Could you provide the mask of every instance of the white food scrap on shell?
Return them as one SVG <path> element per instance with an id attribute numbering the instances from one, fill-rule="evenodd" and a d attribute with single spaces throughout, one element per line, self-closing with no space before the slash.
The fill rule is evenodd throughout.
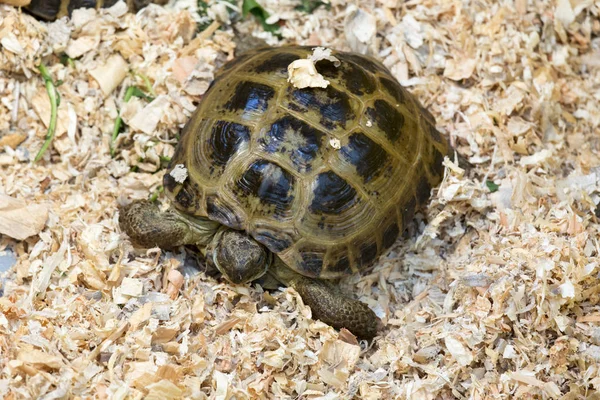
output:
<path id="1" fill-rule="evenodd" d="M 335 67 L 339 67 L 340 61 L 331 54 L 332 50 L 320 47 L 316 47 L 311 55 L 308 56 L 307 59 L 301 59 L 293 61 L 288 67 L 288 82 L 292 83 L 293 86 L 300 89 L 308 87 L 317 87 L 326 88 L 330 82 L 323 77 L 316 69 L 315 63 L 321 60 L 328 60 L 334 63 Z"/>
<path id="2" fill-rule="evenodd" d="M 169 175 L 173 177 L 176 182 L 181 184 L 182 183 L 187 179 L 188 175 L 188 171 L 186 167 L 182 164 L 178 164 L 170 171 Z"/>
<path id="3" fill-rule="evenodd" d="M 336 150 L 341 148 L 341 142 L 339 139 L 335 138 L 332 138 L 329 140 L 329 144 Z"/>

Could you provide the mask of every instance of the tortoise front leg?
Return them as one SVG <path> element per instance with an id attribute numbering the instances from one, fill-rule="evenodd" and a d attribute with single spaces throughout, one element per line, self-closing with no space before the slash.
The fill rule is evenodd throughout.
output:
<path id="1" fill-rule="evenodd" d="M 165 248 L 171 248 L 183 245 L 206 245 L 211 241 L 220 225 L 205 218 L 199 218 L 189 217 L 174 210 L 161 212 L 156 204 L 146 200 L 139 200 L 119 209 L 119 226 L 130 238 L 133 243 L 146 248 L 156 247 Z"/>
<path id="2" fill-rule="evenodd" d="M 287 286 L 292 287 L 299 293 L 303 300 L 312 310 L 313 317 L 337 329 L 346 328 L 359 338 L 372 339 L 383 326 L 382 322 L 366 304 L 354 299 L 345 296 L 333 285 L 324 281 L 303 276 L 293 271 L 278 258 L 277 256 L 268 271 L 273 277 Z"/>

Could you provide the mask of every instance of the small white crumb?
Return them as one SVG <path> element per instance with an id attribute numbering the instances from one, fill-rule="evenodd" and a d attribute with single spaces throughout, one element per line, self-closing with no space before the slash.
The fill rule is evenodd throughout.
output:
<path id="1" fill-rule="evenodd" d="M 331 146 L 335 149 L 340 149 L 341 147 L 341 143 L 339 139 L 333 138 L 329 140 L 329 142 Z"/>
<path id="2" fill-rule="evenodd" d="M 503 355 L 504 358 L 507 359 L 511 359 L 516 358 L 517 354 L 514 348 L 515 347 L 511 345 L 507 345 L 504 350 Z"/>
<path id="3" fill-rule="evenodd" d="M 311 55 L 308 56 L 307 59 L 301 59 L 293 61 L 288 67 L 288 82 L 292 83 L 293 86 L 300 89 L 308 87 L 318 87 L 325 88 L 329 85 L 329 81 L 325 79 L 316 69 L 315 63 L 321 60 L 328 60 L 334 63 L 335 67 L 339 67 L 340 61 L 335 57 L 331 55 L 331 49 L 327 49 L 322 47 L 316 47 Z"/>
<path id="4" fill-rule="evenodd" d="M 369 120 L 367 120 L 366 125 L 368 127 L 372 127 L 372 122 Z"/>
<path id="5" fill-rule="evenodd" d="M 178 164 L 171 170 L 170 174 L 174 179 L 177 183 L 182 183 L 186 180 L 188 176 L 188 172 L 186 168 L 183 164 Z"/>
<path id="6" fill-rule="evenodd" d="M 121 289 L 121 294 L 133 297 L 138 297 L 142 295 L 143 291 L 143 283 L 140 279 L 134 278 L 125 277 L 122 282 L 120 287 Z"/>

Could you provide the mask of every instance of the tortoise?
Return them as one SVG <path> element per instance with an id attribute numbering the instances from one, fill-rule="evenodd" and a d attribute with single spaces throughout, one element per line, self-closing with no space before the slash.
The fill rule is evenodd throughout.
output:
<path id="1" fill-rule="evenodd" d="M 24 8 L 30 13 L 41 20 L 51 21 L 71 14 L 74 9 L 83 8 L 108 8 L 115 4 L 120 0 L 33 0 Z M 163 5 L 169 0 L 125 0 L 131 12 L 136 12 L 151 3 L 155 3 Z"/>
<path id="2" fill-rule="evenodd" d="M 444 174 L 443 159 L 453 153 L 449 142 L 436 130 L 434 117 L 393 76 L 383 64 L 371 57 L 355 53 L 331 50 L 341 65 L 325 60 L 318 61 L 315 68 L 331 83 L 325 88 L 297 88 L 288 82 L 288 64 L 312 54 L 313 48 L 305 46 L 255 48 L 229 61 L 221 68 L 190 119 L 185 126 L 163 179 L 165 193 L 172 205 L 164 212 L 149 200 L 138 200 L 119 208 L 119 225 L 133 243 L 145 247 L 169 248 L 195 244 L 228 281 L 239 284 L 261 279 L 275 287 L 281 284 L 293 287 L 312 311 L 314 317 L 337 329 L 346 328 L 360 338 L 373 339 L 382 323 L 366 304 L 344 294 L 335 283 L 338 278 L 367 269 L 401 237 L 412 220 L 416 209 L 427 203 L 432 188 L 439 184 Z"/>

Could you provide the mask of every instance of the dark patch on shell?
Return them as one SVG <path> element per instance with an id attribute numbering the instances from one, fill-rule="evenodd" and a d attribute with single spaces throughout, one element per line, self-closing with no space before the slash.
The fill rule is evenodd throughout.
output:
<path id="1" fill-rule="evenodd" d="M 321 116 L 320 123 L 327 128 L 333 129 L 337 126 L 345 128 L 347 123 L 354 118 L 353 111 L 349 96 L 345 93 L 337 90 L 331 85 L 324 89 L 318 88 L 295 89 L 291 87 L 288 89 L 290 97 L 304 110 L 314 110 Z"/>
<path id="2" fill-rule="evenodd" d="M 273 98 L 275 93 L 274 89 L 266 85 L 249 81 L 238 82 L 233 95 L 229 101 L 225 105 L 225 109 L 232 111 L 244 111 L 245 113 L 256 114 L 262 114 L 268 107 L 269 100 Z"/>
<path id="3" fill-rule="evenodd" d="M 170 168 L 167 173 L 164 174 L 163 179 L 163 186 L 166 191 L 170 192 L 174 192 L 174 191 L 178 185 L 178 181 L 177 183 L 174 178 L 170 175 L 171 168 Z"/>
<path id="4" fill-rule="evenodd" d="M 352 93 L 359 96 L 361 95 L 373 93 L 376 88 L 375 82 L 370 75 L 365 72 L 361 67 L 351 62 L 344 62 L 337 68 L 334 63 L 328 60 L 322 60 L 316 63 L 316 68 L 325 78 L 333 81 L 334 80 L 338 79 L 340 84 L 346 88 Z"/>
<path id="5" fill-rule="evenodd" d="M 292 243 L 290 239 L 283 236 L 281 232 L 264 229 L 259 229 L 254 235 L 255 239 L 264 245 L 270 250 L 275 253 L 279 253 L 285 250 L 290 247 Z"/>
<path id="6" fill-rule="evenodd" d="M 435 125 L 428 123 L 426 124 L 430 135 L 436 142 L 441 143 L 442 143 L 444 139 L 441 134 L 436 128 Z"/>
<path id="7" fill-rule="evenodd" d="M 350 261 L 348 257 L 346 256 L 341 256 L 336 262 L 331 264 L 328 266 L 328 270 L 332 272 L 336 272 L 349 273 L 351 270 Z"/>
<path id="8" fill-rule="evenodd" d="M 388 103 L 383 100 L 375 100 L 373 107 L 369 107 L 366 111 L 369 116 L 381 129 L 386 135 L 390 141 L 394 142 L 398 140 L 402 133 L 402 129 L 405 121 L 404 116 Z"/>
<path id="9" fill-rule="evenodd" d="M 381 64 L 375 62 L 361 55 L 357 54 L 347 53 L 343 53 L 342 57 L 343 57 L 344 61 L 350 61 L 358 65 L 372 73 L 383 72 L 389 75 L 389 71 Z"/>
<path id="10" fill-rule="evenodd" d="M 264 137 L 259 140 L 260 144 L 266 152 L 271 153 L 278 152 L 287 153 L 295 168 L 300 172 L 311 171 L 311 163 L 317 156 L 322 144 L 323 133 L 302 121 L 290 116 L 285 116 L 272 124 L 269 130 Z M 295 146 L 289 146 L 289 144 L 295 144 Z"/>
<path id="11" fill-rule="evenodd" d="M 350 163 L 355 166 L 358 174 L 362 177 L 364 182 L 367 183 L 380 174 L 388 163 L 388 155 L 384 149 L 378 144 L 362 133 L 358 132 L 351 135 L 348 144 L 340 149 L 342 156 Z"/>
<path id="12" fill-rule="evenodd" d="M 237 189 L 242 199 L 246 199 L 248 209 L 252 208 L 251 201 L 246 197 L 251 196 L 258 198 L 262 204 L 274 207 L 274 215 L 281 217 L 285 215 L 291 207 L 294 197 L 293 193 L 294 181 L 294 177 L 288 172 L 276 164 L 265 160 L 259 160 L 252 163 L 244 174 L 235 183 Z"/>
<path id="13" fill-rule="evenodd" d="M 312 213 L 319 214 L 325 214 L 336 215 L 355 205 L 358 201 L 356 190 L 346 181 L 332 171 L 328 171 L 318 175 L 316 181 L 313 199 L 309 208 Z"/>
<path id="14" fill-rule="evenodd" d="M 180 190 L 175 197 L 175 202 L 180 206 L 187 210 L 196 209 L 198 205 L 201 195 L 198 190 L 199 189 L 197 184 L 191 184 L 187 179 L 181 186 Z"/>
<path id="15" fill-rule="evenodd" d="M 413 220 L 416 208 L 416 199 L 413 197 L 411 197 L 404 206 L 401 207 L 402 223 L 403 228 L 406 229 L 408 226 Z"/>
<path id="16" fill-rule="evenodd" d="M 383 77 L 379 78 L 382 88 L 396 100 L 397 104 L 405 104 L 407 100 L 405 95 L 404 90 L 398 83 L 393 81 L 390 79 Z"/>
<path id="17" fill-rule="evenodd" d="M 431 190 L 431 186 L 427 177 L 424 172 L 419 178 L 416 190 L 416 196 L 418 204 L 423 204 L 429 199 Z"/>
<path id="18" fill-rule="evenodd" d="M 299 56 L 291 53 L 284 52 L 275 54 L 254 67 L 254 72 L 259 73 L 267 73 L 283 75 L 287 78 L 288 68 L 289 64 L 296 60 L 300 58 Z"/>
<path id="19" fill-rule="evenodd" d="M 400 232 L 398 226 L 395 222 L 393 223 L 387 227 L 383 234 L 382 248 L 387 249 L 389 248 L 394 244 L 398 237 Z"/>
<path id="20" fill-rule="evenodd" d="M 431 166 L 432 171 L 437 175 L 440 176 L 442 175 L 445 167 L 444 167 L 443 163 L 445 155 L 438 150 L 435 146 L 431 145 L 431 151 L 433 155 L 433 163 Z"/>
<path id="21" fill-rule="evenodd" d="M 302 251 L 300 252 L 302 259 L 302 273 L 311 277 L 318 277 L 322 271 L 323 265 L 323 254 L 321 253 L 306 251 Z"/>
<path id="22" fill-rule="evenodd" d="M 378 250 L 376 241 L 371 243 L 365 243 L 360 247 L 360 251 L 359 258 L 361 266 L 365 267 L 371 264 L 375 259 L 378 255 Z"/>
<path id="23" fill-rule="evenodd" d="M 236 229 L 242 229 L 242 222 L 237 215 L 236 211 L 227 205 L 222 202 L 218 197 L 214 196 L 209 196 L 207 199 L 207 213 L 209 218 L 231 228 Z"/>
<path id="24" fill-rule="evenodd" d="M 211 150 L 210 157 L 214 164 L 219 167 L 223 167 L 226 166 L 229 160 L 237 151 L 243 142 L 248 142 L 250 138 L 250 130 L 247 126 L 233 122 L 223 121 L 219 120 L 213 125 L 208 145 Z M 214 170 L 214 165 L 211 169 L 211 175 Z"/>

